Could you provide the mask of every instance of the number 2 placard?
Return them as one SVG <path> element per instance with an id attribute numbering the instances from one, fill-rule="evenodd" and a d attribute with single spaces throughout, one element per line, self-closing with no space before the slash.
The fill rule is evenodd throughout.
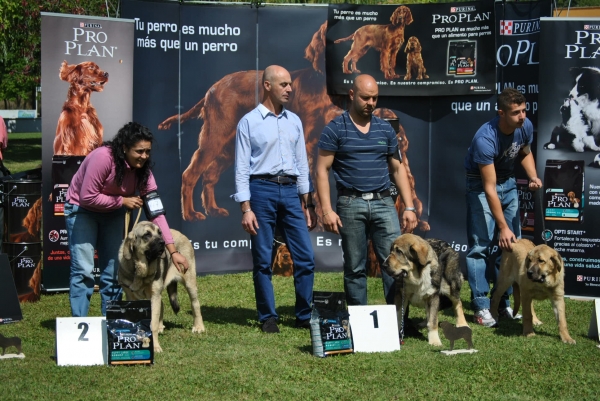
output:
<path id="1" fill-rule="evenodd" d="M 400 346 L 395 305 L 368 305 L 366 306 L 349 306 L 350 324 L 354 348 L 354 352 L 386 352 L 400 350 Z"/>
<path id="2" fill-rule="evenodd" d="M 75 317 L 71 318 L 56 318 L 56 355 L 58 366 L 75 365 L 85 366 L 96 365 L 107 365 L 107 348 L 106 319 L 103 317 Z"/>

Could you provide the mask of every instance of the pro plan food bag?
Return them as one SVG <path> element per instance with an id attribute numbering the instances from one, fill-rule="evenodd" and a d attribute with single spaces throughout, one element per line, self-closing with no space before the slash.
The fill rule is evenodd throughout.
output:
<path id="1" fill-rule="evenodd" d="M 313 355 L 321 357 L 338 354 L 353 353 L 353 348 L 349 325 L 349 314 L 345 305 L 345 294 L 342 292 L 319 292 L 315 291 L 313 294 L 313 308 L 311 318 L 311 335 Z"/>
<path id="2" fill-rule="evenodd" d="M 113 301 L 108 303 L 106 316 L 107 320 L 108 356 L 108 365 L 133 364 L 153 364 L 153 341 L 151 329 L 151 302 L 148 300 L 140 301 Z"/>
<path id="3" fill-rule="evenodd" d="M 545 220 L 555 220 L 562 221 L 583 222 L 584 200 L 584 160 L 547 160 L 545 169 L 544 182 L 544 212 Z"/>

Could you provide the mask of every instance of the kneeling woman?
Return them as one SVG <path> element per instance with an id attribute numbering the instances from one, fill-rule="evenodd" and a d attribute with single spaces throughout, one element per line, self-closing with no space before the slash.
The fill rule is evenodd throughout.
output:
<path id="1" fill-rule="evenodd" d="M 146 127 L 134 122 L 130 122 L 120 129 L 112 141 L 106 142 L 87 156 L 72 180 L 67 195 L 67 202 L 64 208 L 71 260 L 70 281 L 70 303 L 73 316 L 87 316 L 91 297 L 93 293 L 95 282 L 93 273 L 94 261 L 94 252 L 97 251 L 100 278 L 101 312 L 105 316 L 107 301 L 121 299 L 121 288 L 117 282 L 118 260 L 118 252 L 123 239 L 124 227 L 124 217 L 127 209 L 138 209 L 143 206 L 142 197 L 158 188 L 151 170 L 153 164 L 150 159 L 153 135 Z M 165 216 L 160 214 L 151 221 L 159 226 L 163 234 L 163 238 L 176 266 L 182 264 L 186 270 L 189 266 L 185 257 L 177 252 Z"/>

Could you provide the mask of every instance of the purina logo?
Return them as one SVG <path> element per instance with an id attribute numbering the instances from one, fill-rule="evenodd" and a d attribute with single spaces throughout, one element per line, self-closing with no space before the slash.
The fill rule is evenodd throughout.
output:
<path id="1" fill-rule="evenodd" d="M 453 13 L 469 12 L 476 11 L 476 7 L 474 6 L 463 6 L 459 7 L 451 7 L 450 12 Z"/>
<path id="2" fill-rule="evenodd" d="M 584 25 L 584 30 L 600 30 L 600 25 Z"/>
<path id="3" fill-rule="evenodd" d="M 583 280 L 583 276 L 581 275 L 577 275 L 577 280 L 578 282 L 582 282 Z"/>
<path id="4" fill-rule="evenodd" d="M 579 282 L 583 282 L 600 283 L 600 277 L 596 276 L 589 276 L 577 275 L 577 281 Z"/>
<path id="5" fill-rule="evenodd" d="M 539 19 L 534 19 L 532 20 L 500 20 L 500 35 L 525 35 L 540 32 L 540 23 Z"/>
<path id="6" fill-rule="evenodd" d="M 95 23 L 88 23 L 80 22 L 80 28 L 91 28 L 102 29 L 102 28 L 101 24 Z"/>

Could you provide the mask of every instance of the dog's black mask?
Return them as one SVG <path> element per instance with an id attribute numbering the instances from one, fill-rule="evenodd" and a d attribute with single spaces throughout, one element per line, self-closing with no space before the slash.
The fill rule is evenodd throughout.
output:
<path id="1" fill-rule="evenodd" d="M 161 238 L 157 238 L 148 243 L 147 249 L 144 253 L 147 260 L 151 262 L 157 259 L 164 253 L 165 249 L 165 241 Z"/>

